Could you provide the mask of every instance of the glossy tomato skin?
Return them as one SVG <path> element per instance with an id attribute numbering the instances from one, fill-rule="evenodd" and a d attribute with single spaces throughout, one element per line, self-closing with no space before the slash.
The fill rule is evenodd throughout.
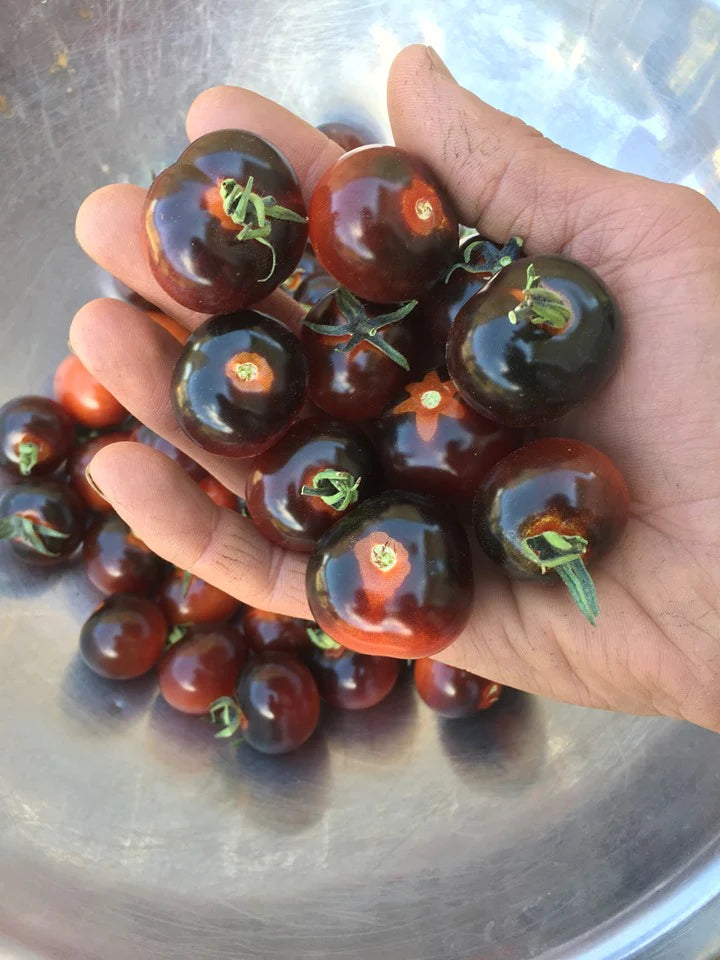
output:
<path id="1" fill-rule="evenodd" d="M 158 681 L 161 694 L 169 705 L 182 712 L 195 715 L 207 714 L 213 701 L 219 698 L 232 696 L 240 673 L 247 659 L 247 651 L 241 635 L 228 625 L 202 625 L 191 627 L 182 639 L 173 644 L 164 654 L 158 664 Z"/>
<path id="2" fill-rule="evenodd" d="M 189 623 L 199 624 L 224 622 L 238 611 L 241 606 L 240 601 L 198 577 L 190 575 L 188 580 L 184 571 L 175 569 L 162 585 L 158 598 L 170 626 Z"/>
<path id="3" fill-rule="evenodd" d="M 70 484 L 75 491 L 82 499 L 88 508 L 99 513 L 109 513 L 113 511 L 109 502 L 89 483 L 86 473 L 87 467 L 98 452 L 105 447 L 118 442 L 129 441 L 133 438 L 130 432 L 116 431 L 111 433 L 103 434 L 76 446 L 68 461 L 67 470 Z"/>
<path id="4" fill-rule="evenodd" d="M 207 451 L 225 456 L 242 458 L 256 456 L 278 441 L 298 416 L 306 397 L 307 367 L 298 339 L 285 325 L 266 315 L 249 310 L 209 318 L 191 335 L 174 369 L 171 388 L 171 398 L 177 420 L 187 435 Z"/>
<path id="5" fill-rule="evenodd" d="M 375 139 L 370 132 L 356 124 L 338 121 L 319 124 L 318 129 L 342 148 L 345 152 L 373 143 Z"/>
<path id="6" fill-rule="evenodd" d="M 324 650 L 315 648 L 311 656 L 310 667 L 315 677 L 321 698 L 332 706 L 350 710 L 361 710 L 371 708 L 386 698 L 393 688 L 400 672 L 400 662 L 397 658 L 368 655 L 341 648 L 337 650 Z"/>
<path id="7" fill-rule="evenodd" d="M 476 494 L 473 510 L 473 521 L 476 534 L 484 552 L 513 578 L 555 581 L 551 569 L 545 573 L 523 553 L 521 546 L 523 539 L 551 530 L 565 536 L 580 536 L 589 541 L 583 561 L 591 562 L 609 551 L 619 540 L 627 524 L 629 513 L 629 493 L 623 477 L 610 459 L 595 448 L 578 440 L 561 438 L 544 438 L 524 446 L 505 457 L 486 476 Z"/>
<path id="8" fill-rule="evenodd" d="M 41 565 L 54 563 L 70 556 L 81 542 L 85 529 L 85 508 L 81 500 L 71 488 L 55 480 L 30 478 L 19 484 L 7 488 L 0 498 L 0 522 L 12 522 L 14 518 L 24 518 L 37 525 L 47 527 L 63 535 L 59 537 L 44 534 L 38 529 L 37 534 L 45 551 L 49 551 L 53 555 L 47 555 L 34 548 L 30 543 L 9 531 L 7 538 L 11 548 L 23 561 Z"/>
<path id="9" fill-rule="evenodd" d="M 144 214 L 146 256 L 159 285 L 177 302 L 190 309 L 210 314 L 219 314 L 241 309 L 265 297 L 292 273 L 303 252 L 307 238 L 307 224 L 274 218 L 267 219 L 272 228 L 267 240 L 274 247 L 277 260 L 273 271 L 272 254 L 268 247 L 253 239 L 239 240 L 237 235 L 243 228 L 224 211 L 220 184 L 229 177 L 244 187 L 250 176 L 254 178 L 253 191 L 262 197 L 273 196 L 276 203 L 305 218 L 305 208 L 297 177 L 285 157 L 268 142 L 250 132 L 239 130 L 222 130 L 209 133 L 192 142 L 177 161 L 157 176 L 147 195 Z"/>
<path id="10" fill-rule="evenodd" d="M 452 327 L 447 347 L 447 363 L 450 374 L 466 402 L 483 415 L 508 426 L 526 427 L 557 419 L 601 389 L 615 370 L 619 359 L 621 340 L 620 316 L 612 297 L 600 278 L 583 265 L 559 256 L 539 256 L 518 260 L 502 271 L 483 292 L 472 297 L 459 312 Z M 520 307 L 530 265 L 542 278 L 542 289 L 559 295 L 569 310 L 569 318 L 563 329 L 553 329 L 545 324 L 522 320 L 512 323 L 508 313 Z"/>
<path id="11" fill-rule="evenodd" d="M 444 371 L 431 371 L 422 381 L 407 385 L 394 406 L 373 424 L 373 438 L 389 487 L 420 492 L 466 506 L 470 505 L 478 485 L 491 466 L 520 444 L 521 435 L 490 421 L 478 414 L 463 402 L 455 386 Z"/>
<path id="12" fill-rule="evenodd" d="M 198 486 L 204 491 L 217 506 L 232 510 L 237 510 L 238 503 L 236 495 L 234 494 L 213 476 L 207 475 L 198 482 Z"/>
<path id="13" fill-rule="evenodd" d="M 162 453 L 177 464 L 196 481 L 202 480 L 206 475 L 206 471 L 196 461 L 163 438 L 156 434 L 143 424 L 138 424 L 131 432 L 131 438 L 134 442 L 138 442 L 150 447 Z"/>
<path id="14" fill-rule="evenodd" d="M 417 351 L 417 344 L 410 317 L 380 329 L 377 335 L 405 357 L 411 370 L 406 370 L 370 343 L 363 341 L 346 352 L 338 348 L 349 339 L 349 334 L 338 337 L 318 333 L 306 325 L 302 328 L 301 341 L 308 365 L 308 394 L 313 403 L 326 414 L 337 419 L 357 422 L 378 417 L 399 391 L 412 377 Z M 328 295 L 311 309 L 305 320 L 322 326 L 335 326 L 343 324 L 345 319 L 338 306 L 334 295 Z M 372 317 L 388 313 L 393 307 L 366 304 L 368 315 Z"/>
<path id="15" fill-rule="evenodd" d="M 53 387 L 56 400 L 78 423 L 93 429 L 102 429 L 116 425 L 126 417 L 127 413 L 125 409 L 113 395 L 88 371 L 77 357 L 70 355 L 62 360 L 55 373 Z"/>
<path id="16" fill-rule="evenodd" d="M 465 530 L 444 506 L 420 494 L 390 491 L 365 502 L 335 524 L 319 542 L 309 561 L 306 580 L 309 604 L 317 624 L 338 643 L 362 653 L 408 658 L 434 655 L 448 645 L 465 628 L 470 612 L 473 588 L 471 551 Z"/>
<path id="17" fill-rule="evenodd" d="M 297 291 L 304 280 L 308 277 L 322 270 L 309 243 L 307 243 L 305 248 L 301 257 L 297 265 L 289 277 L 285 280 L 281 286 L 282 290 L 297 299 Z"/>
<path id="18" fill-rule="evenodd" d="M 299 285 L 295 293 L 295 300 L 306 306 L 311 307 L 318 303 L 337 289 L 337 282 L 328 274 L 322 271 L 320 271 L 306 277 Z"/>
<path id="19" fill-rule="evenodd" d="M 40 396 L 28 395 L 11 399 L 0 407 L 0 466 L 17 475 L 43 475 L 51 473 L 64 462 L 72 449 L 75 439 L 73 422 L 66 410 L 53 400 Z M 23 449 L 29 445 L 32 449 L 32 459 L 23 467 Z"/>
<path id="20" fill-rule="evenodd" d="M 146 673 L 152 668 L 162 655 L 166 639 L 167 626 L 159 608 L 149 599 L 128 594 L 114 594 L 102 603 L 91 615 L 82 627 L 80 638 L 80 653 L 87 666 L 97 674 L 108 679 L 123 680 L 133 679 Z"/>
<path id="21" fill-rule="evenodd" d="M 450 271 L 433 285 L 421 298 L 417 308 L 416 321 L 422 328 L 428 368 L 436 368 L 445 365 L 446 348 L 451 327 L 459 311 L 473 296 L 481 291 L 493 275 L 493 270 L 487 261 L 483 247 L 484 238 L 472 234 L 461 242 L 457 263 L 465 263 L 464 253 L 470 247 L 468 265 L 473 269 L 469 270 L 460 266 Z M 520 249 L 519 245 L 511 251 L 516 258 Z"/>
<path id="22" fill-rule="evenodd" d="M 452 666 L 427 658 L 421 658 L 414 663 L 414 678 L 419 695 L 428 706 L 445 718 L 463 718 L 472 716 L 479 712 L 490 708 L 499 699 L 503 689 L 500 684 Z"/>
<path id="23" fill-rule="evenodd" d="M 241 723 L 242 738 L 253 748 L 266 754 L 280 754 L 290 752 L 303 744 L 313 733 L 319 720 L 320 704 L 316 682 L 307 666 L 294 658 L 274 655 L 251 660 L 241 674 L 236 691 L 236 698 L 242 712 Z"/>
<path id="24" fill-rule="evenodd" d="M 298 618 L 263 611 L 257 608 L 249 607 L 241 614 L 240 624 L 251 653 L 255 655 L 272 654 L 284 654 L 302 657 L 314 649 L 306 630 L 310 625 L 308 621 Z"/>
<path id="25" fill-rule="evenodd" d="M 430 170 L 422 161 L 397 147 L 372 145 L 358 148 L 343 155 L 322 176 L 312 195 L 309 208 L 310 238 L 316 256 L 327 272 L 358 297 L 372 302 L 389 303 L 416 299 L 442 277 L 453 262 L 458 249 L 458 221 L 448 197 Z"/>
<path id="26" fill-rule="evenodd" d="M 361 502 L 379 491 L 381 481 L 379 465 L 371 444 L 359 429 L 351 425 L 314 416 L 297 422 L 278 443 L 255 460 L 248 481 L 246 496 L 249 513 L 255 525 L 270 541 L 290 550 L 307 553 L 311 552 L 322 534 L 339 519 Z M 357 500 L 342 511 L 326 503 L 321 497 L 301 493 L 303 486 L 315 487 L 315 476 L 328 469 L 346 473 L 360 482 L 356 492 Z"/>
<path id="27" fill-rule="evenodd" d="M 134 535 L 127 524 L 115 514 L 98 518 L 87 531 L 83 545 L 83 563 L 87 577 L 96 588 L 106 594 L 122 593 L 145 594 L 153 593 L 161 583 L 167 568 L 166 562 L 152 552 L 141 540 Z"/>

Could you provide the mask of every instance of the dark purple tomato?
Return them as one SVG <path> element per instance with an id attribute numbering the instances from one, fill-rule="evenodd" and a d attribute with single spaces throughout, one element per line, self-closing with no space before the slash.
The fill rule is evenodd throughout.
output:
<path id="1" fill-rule="evenodd" d="M 373 428 L 376 448 L 383 467 L 388 487 L 415 491 L 447 499 L 465 506 L 471 503 L 478 484 L 491 466 L 520 444 L 520 433 L 503 428 L 479 415 L 462 401 L 454 384 L 442 373 L 432 370 L 420 383 L 408 384 L 404 389 L 403 399 L 375 423 Z"/>
<path id="2" fill-rule="evenodd" d="M 336 291 L 311 308 L 305 319 L 300 339 L 308 363 L 308 394 L 313 403 L 328 415 L 342 420 L 361 421 L 377 417 L 411 378 L 417 351 L 417 339 L 410 322 L 404 319 L 409 304 L 399 310 L 387 305 L 362 304 L 345 291 Z"/>
<path id="3" fill-rule="evenodd" d="M 140 424 L 131 431 L 131 439 L 150 447 L 162 453 L 177 464 L 196 481 L 202 480 L 206 476 L 206 472 L 196 461 L 169 442 L 152 431 L 144 425 Z"/>
<path id="4" fill-rule="evenodd" d="M 627 524 L 629 513 L 629 493 L 621 473 L 608 457 L 589 445 L 575 439 L 545 438 L 524 446 L 505 457 L 487 474 L 476 494 L 473 511 L 475 532 L 486 554 L 513 578 L 555 581 L 554 573 L 559 574 L 581 611 L 593 624 L 598 611 L 594 588 L 585 565 L 603 555 L 618 542 Z"/>
<path id="5" fill-rule="evenodd" d="M 320 271 L 305 278 L 298 287 L 295 293 L 295 300 L 306 306 L 311 307 L 318 303 L 328 295 L 335 292 L 338 286 L 337 282 L 327 273 Z"/>
<path id="6" fill-rule="evenodd" d="M 377 139 L 367 130 L 354 123 L 340 122 L 335 121 L 321 124 L 316 128 L 336 143 L 346 152 L 357 148 L 375 143 Z"/>
<path id="7" fill-rule="evenodd" d="M 464 529 L 444 506 L 419 494 L 390 491 L 363 503 L 350 514 L 340 519 L 320 540 L 309 561 L 306 582 L 308 599 L 313 616 L 322 630 L 340 644 L 363 653 L 409 658 L 433 655 L 448 645 L 464 629 L 469 616 L 473 590 L 473 574 L 470 546 Z"/>
<path id="8" fill-rule="evenodd" d="M 243 611 L 239 621 L 250 650 L 251 654 L 273 654 L 280 653 L 301 656 L 310 652 L 313 647 L 307 631 L 310 623 L 303 619 L 263 611 L 257 608 L 249 607 Z"/>
<path id="9" fill-rule="evenodd" d="M 304 250 L 307 239 L 307 223 L 301 190 L 293 168 L 277 149 L 257 135 L 243 130 L 222 130 L 209 133 L 192 142 L 176 162 L 156 177 L 147 195 L 144 214 L 146 255 L 157 282 L 174 300 L 190 309 L 210 314 L 235 312 L 265 297 L 291 274 Z"/>
<path id="10" fill-rule="evenodd" d="M 80 636 L 80 653 L 87 666 L 102 677 L 119 680 L 127 680 L 143 675 L 152 668 L 162 655 L 166 640 L 167 626 L 160 609 L 149 599 L 128 594 L 114 594 L 105 600 L 91 615 L 82 628 Z"/>
<path id="11" fill-rule="evenodd" d="M 278 441 L 298 416 L 306 397 L 307 367 L 298 338 L 280 321 L 254 311 L 246 310 L 235 313 L 212 317 L 195 330 L 187 341 L 173 372 L 171 397 L 177 421 L 189 437 L 209 452 L 236 458 L 256 456 Z"/>
<path id="12" fill-rule="evenodd" d="M 76 446 L 69 459 L 67 469 L 70 484 L 90 509 L 100 513 L 110 513 L 113 509 L 109 502 L 90 484 L 86 471 L 94 456 L 103 448 L 117 442 L 130 441 L 133 436 L 128 432 L 118 431 L 98 436 Z"/>
<path id="13" fill-rule="evenodd" d="M 52 473 L 67 457 L 71 451 L 75 438 L 73 421 L 63 407 L 54 401 L 45 397 L 31 395 L 13 398 L 0 407 L 0 465 L 17 475 L 26 476 Z"/>
<path id="14" fill-rule="evenodd" d="M 241 635 L 229 625 L 204 625 L 190 627 L 183 637 L 168 649 L 158 664 L 158 680 L 160 692 L 168 704 L 181 712 L 197 715 L 207 714 L 213 702 L 218 698 L 232 696 L 240 673 L 247 659 L 247 651 Z"/>
<path id="15" fill-rule="evenodd" d="M 169 624 L 176 625 L 191 623 L 221 623 L 237 612 L 241 606 L 240 601 L 198 577 L 176 568 L 161 587 L 158 598 Z"/>
<path id="16" fill-rule="evenodd" d="M 14 552 L 25 561 L 39 564 L 50 563 L 66 558 L 72 554 L 81 542 L 85 529 L 85 506 L 72 488 L 53 480 L 30 479 L 20 484 L 7 488 L 0 499 L 0 539 L 7 539 Z"/>
<path id="17" fill-rule="evenodd" d="M 310 240 L 319 262 L 339 283 L 363 299 L 384 304 L 416 299 L 444 275 L 454 261 L 458 250 L 458 220 L 447 195 L 428 167 L 421 160 L 394 146 L 364 146 L 344 154 L 321 177 L 312 195 L 309 210 Z"/>
<path id="18" fill-rule="evenodd" d="M 131 530 L 129 526 L 116 515 L 98 518 L 87 531 L 83 545 L 83 563 L 87 577 L 96 588 L 106 594 L 122 593 L 149 594 L 157 590 L 167 570 L 166 562 L 152 552 Z"/>
<path id="19" fill-rule="evenodd" d="M 414 666 L 414 678 L 419 695 L 426 704 L 442 716 L 448 718 L 463 718 L 472 716 L 481 711 L 488 709 L 498 701 L 503 689 L 500 684 L 455 667 L 427 658 L 416 660 Z"/>
<path id="20" fill-rule="evenodd" d="M 320 704 L 316 682 L 307 666 L 291 657 L 273 656 L 251 660 L 240 675 L 236 691 L 237 717 L 242 738 L 253 748 L 266 754 L 280 754 L 289 752 L 301 746 L 313 733 L 319 720 Z"/>
<path id="21" fill-rule="evenodd" d="M 448 340 L 447 357 L 448 370 L 466 402 L 483 415 L 508 426 L 523 427 L 547 422 L 559 417 L 600 390 L 616 368 L 620 356 L 621 333 L 620 316 L 611 295 L 600 278 L 583 265 L 563 257 L 546 255 L 516 261 L 500 272 L 484 291 L 473 296 L 458 313 Z"/>
<path id="22" fill-rule="evenodd" d="M 289 277 L 285 280 L 281 286 L 282 290 L 297 299 L 297 292 L 303 281 L 308 277 L 316 273 L 322 269 L 319 264 L 309 243 L 307 243 L 305 248 L 301 257 L 297 265 Z"/>
<path id="23" fill-rule="evenodd" d="M 278 443 L 255 460 L 248 481 L 246 496 L 249 513 L 255 525 L 270 541 L 290 550 L 309 553 L 325 531 L 356 504 L 376 494 L 380 490 L 381 480 L 378 462 L 370 442 L 360 430 L 352 425 L 317 417 L 302 420 L 295 424 Z"/>
<path id="24" fill-rule="evenodd" d="M 428 368 L 436 368 L 445 365 L 446 347 L 450 329 L 460 309 L 473 296 L 484 288 L 490 278 L 522 254 L 522 243 L 520 238 L 514 237 L 501 248 L 477 235 L 471 235 L 461 242 L 459 259 L 450 269 L 447 274 L 425 293 L 418 304 L 416 321 L 422 326 L 424 341 L 423 345 Z"/>
<path id="25" fill-rule="evenodd" d="M 362 654 L 341 648 L 326 650 L 315 648 L 311 656 L 310 666 L 316 680 L 321 698 L 332 706 L 350 710 L 363 710 L 374 706 L 382 701 L 392 690 L 399 674 L 401 661 L 395 658 Z"/>

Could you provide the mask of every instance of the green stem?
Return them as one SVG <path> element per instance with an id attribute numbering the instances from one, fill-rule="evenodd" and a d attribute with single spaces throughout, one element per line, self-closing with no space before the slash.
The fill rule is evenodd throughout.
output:
<path id="1" fill-rule="evenodd" d="M 28 476 L 37 464 L 38 460 L 39 449 L 36 443 L 28 441 L 20 443 L 18 447 L 18 465 L 21 476 Z"/>
<path id="2" fill-rule="evenodd" d="M 339 471 L 331 469 L 326 469 L 321 471 L 314 476 L 312 486 L 303 485 L 300 491 L 302 495 L 319 497 L 326 504 L 339 512 L 346 510 L 350 505 L 356 503 L 358 499 L 358 489 L 361 481 L 360 477 L 356 478 L 346 471 Z"/>
<path id="3" fill-rule="evenodd" d="M 243 721 L 243 714 L 237 702 L 230 697 L 225 696 L 217 699 L 210 705 L 209 714 L 211 722 L 222 727 L 214 736 L 220 739 L 227 739 L 231 737 L 241 729 Z"/>
<path id="4" fill-rule="evenodd" d="M 476 240 L 465 245 L 463 249 L 463 260 L 453 265 L 446 274 L 444 282 L 448 283 L 455 270 L 461 269 L 469 273 L 486 275 L 488 279 L 494 276 L 502 269 L 518 258 L 524 240 L 520 237 L 512 237 L 502 248 L 498 248 L 495 244 L 478 236 Z M 480 255 L 474 263 L 470 262 L 472 255 L 479 247 Z"/>
<path id="5" fill-rule="evenodd" d="M 307 635 L 313 644 L 320 649 L 325 650 L 341 650 L 342 646 L 334 640 L 320 628 L 316 626 L 307 628 Z"/>
<path id="6" fill-rule="evenodd" d="M 581 536 L 563 535 L 553 531 L 546 531 L 541 534 L 525 538 L 521 544 L 522 553 L 539 566 L 542 573 L 553 570 L 561 577 L 578 608 L 594 627 L 599 610 L 595 586 L 582 558 L 587 549 L 588 541 Z"/>
<path id="7" fill-rule="evenodd" d="M 172 630 L 169 632 L 166 641 L 166 649 L 177 643 L 185 637 L 190 626 L 189 622 L 173 626 Z"/>
<path id="8" fill-rule="evenodd" d="M 51 557 L 60 557 L 61 553 L 50 550 L 40 537 L 63 539 L 67 539 L 69 534 L 58 531 L 47 525 L 33 521 L 29 518 L 14 514 L 0 520 L 0 539 L 10 539 L 20 542 L 44 556 Z"/>
<path id="9" fill-rule="evenodd" d="M 530 263 L 527 269 L 523 301 L 515 308 L 509 311 L 508 316 L 511 323 L 529 322 L 541 326 L 548 326 L 554 329 L 561 329 L 568 325 L 572 312 L 565 300 L 560 294 L 542 286 L 542 277 L 535 272 L 534 264 Z"/>

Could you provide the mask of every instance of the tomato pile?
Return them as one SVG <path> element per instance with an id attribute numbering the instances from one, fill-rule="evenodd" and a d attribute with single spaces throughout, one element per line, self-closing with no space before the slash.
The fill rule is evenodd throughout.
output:
<path id="1" fill-rule="evenodd" d="M 73 356 L 62 361 L 55 378 L 56 401 L 32 396 L 13 399 L 0 409 L 0 464 L 17 477 L 0 502 L 0 534 L 24 560 L 48 564 L 71 555 L 81 543 L 86 576 L 106 598 L 81 629 L 80 652 L 88 666 L 103 677 L 128 680 L 156 667 L 161 696 L 180 712 L 209 715 L 225 738 L 238 734 L 257 750 L 279 754 L 302 745 L 318 725 L 321 701 L 350 710 L 371 708 L 391 692 L 405 659 L 411 660 L 420 697 L 443 717 L 470 716 L 498 701 L 501 685 L 431 660 L 464 631 L 473 610 L 482 616 L 484 584 L 473 575 L 472 540 L 510 577 L 563 585 L 593 626 L 600 608 L 588 566 L 618 542 L 628 521 L 629 499 L 623 477 L 608 457 L 583 441 L 548 435 L 547 425 L 604 388 L 620 360 L 621 324 L 615 301 L 601 279 L 580 263 L 555 255 L 526 256 L 518 236 L 500 245 L 464 229 L 439 179 L 417 158 L 393 146 L 357 146 L 343 125 L 327 132 L 349 149 L 320 178 L 306 208 L 297 175 L 275 146 L 248 131 L 224 130 L 202 136 L 152 182 L 143 211 L 146 259 L 158 283 L 179 305 L 211 315 L 191 334 L 144 302 L 139 305 L 184 345 L 172 377 L 171 402 L 177 421 L 191 440 L 210 453 L 252 461 L 243 502 L 189 458 L 136 422 Z M 221 590 L 157 558 L 115 513 L 86 475 L 87 464 L 102 446 L 126 439 L 151 444 L 178 462 L 217 505 L 241 512 L 273 544 L 308 555 L 306 589 L 314 623 L 247 608 Z M 294 331 L 260 302 L 279 288 L 306 306 L 302 327 Z"/>

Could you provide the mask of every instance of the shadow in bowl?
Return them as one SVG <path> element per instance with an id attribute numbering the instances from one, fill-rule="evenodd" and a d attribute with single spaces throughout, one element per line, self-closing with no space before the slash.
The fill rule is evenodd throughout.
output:
<path id="1" fill-rule="evenodd" d="M 93 673 L 84 663 L 77 652 L 66 667 L 58 693 L 58 704 L 63 715 L 80 727 L 87 736 L 98 737 L 123 733 L 143 715 L 158 690 L 154 671 L 136 679 L 127 681 L 115 681 L 103 678 Z"/>

